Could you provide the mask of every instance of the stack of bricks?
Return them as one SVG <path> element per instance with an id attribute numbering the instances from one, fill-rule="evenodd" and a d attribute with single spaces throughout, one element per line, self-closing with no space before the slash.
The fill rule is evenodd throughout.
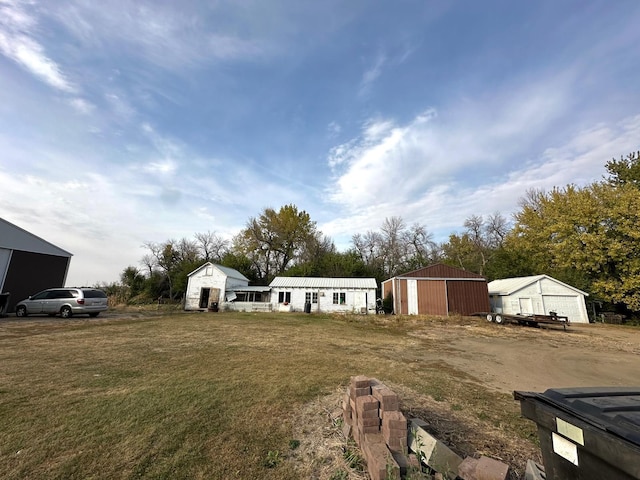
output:
<path id="1" fill-rule="evenodd" d="M 366 460 L 369 474 L 372 480 L 393 479 L 400 479 L 401 467 L 396 459 L 400 457 L 406 458 L 407 452 L 407 420 L 399 410 L 399 398 L 394 392 L 376 379 L 363 376 L 354 376 L 351 380 L 348 390 L 343 399 L 343 417 L 346 428 L 345 434 L 350 430 L 355 441 L 362 451 Z"/>

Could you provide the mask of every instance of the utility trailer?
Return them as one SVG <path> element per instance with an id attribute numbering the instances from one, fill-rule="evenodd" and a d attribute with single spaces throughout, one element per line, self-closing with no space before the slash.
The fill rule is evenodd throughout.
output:
<path id="1" fill-rule="evenodd" d="M 512 323 L 516 323 L 520 325 L 535 327 L 539 327 L 542 325 L 553 325 L 562 326 L 566 330 L 567 326 L 570 326 L 570 322 L 567 316 L 560 316 L 554 312 L 550 312 L 550 315 L 534 314 L 525 315 L 521 314 L 511 315 L 513 314 L 493 313 L 494 312 L 485 314 L 487 321 L 499 324 Z"/>

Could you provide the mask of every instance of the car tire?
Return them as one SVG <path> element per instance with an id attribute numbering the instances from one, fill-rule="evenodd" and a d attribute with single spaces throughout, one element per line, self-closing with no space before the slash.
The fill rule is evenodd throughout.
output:
<path id="1" fill-rule="evenodd" d="M 486 319 L 488 322 L 492 322 L 494 321 L 493 317 L 494 316 L 490 313 L 486 315 Z"/>
<path id="2" fill-rule="evenodd" d="M 17 317 L 26 317 L 28 314 L 25 306 L 18 306 L 16 309 L 15 313 Z"/>
<path id="3" fill-rule="evenodd" d="M 503 317 L 499 314 L 498 313 L 495 317 L 495 323 L 502 324 L 504 323 L 504 321 Z"/>
<path id="4" fill-rule="evenodd" d="M 63 306 L 60 310 L 60 316 L 63 318 L 70 318 L 72 315 L 72 311 L 70 307 L 68 306 Z"/>

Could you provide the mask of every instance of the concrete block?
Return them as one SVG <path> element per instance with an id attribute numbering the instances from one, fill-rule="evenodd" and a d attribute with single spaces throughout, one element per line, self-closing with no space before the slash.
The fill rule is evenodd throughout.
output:
<path id="1" fill-rule="evenodd" d="M 345 393 L 342 400 L 342 407 L 344 411 L 348 411 L 350 414 L 351 410 L 351 404 L 350 397 L 348 393 Z"/>
<path id="2" fill-rule="evenodd" d="M 358 411 L 373 410 L 379 410 L 379 404 L 378 400 L 371 395 L 367 395 L 365 396 L 361 396 L 356 398 L 356 408 Z"/>
<path id="3" fill-rule="evenodd" d="M 375 418 L 380 419 L 379 414 L 379 410 L 363 410 L 365 411 L 361 411 L 357 412 L 357 417 L 360 418 Z"/>
<path id="4" fill-rule="evenodd" d="M 412 421 L 409 430 L 409 447 L 411 451 L 419 454 L 421 451 L 422 457 L 427 465 L 434 470 L 441 473 L 454 478 L 457 473 L 458 467 L 462 462 L 462 458 L 456 454 L 443 443 L 438 440 L 421 427 L 419 422 Z"/>
<path id="5" fill-rule="evenodd" d="M 379 433 L 380 431 L 380 427 L 378 426 L 361 426 L 359 427 L 364 434 L 371 433 Z"/>
<path id="6" fill-rule="evenodd" d="M 363 434 L 362 433 L 360 427 L 356 424 L 354 424 L 352 429 L 352 433 L 354 441 L 355 441 L 358 446 L 361 446 L 361 438 Z"/>
<path id="7" fill-rule="evenodd" d="M 399 399 L 398 395 L 394 393 L 391 389 L 383 385 L 376 385 L 371 388 L 373 396 L 380 402 L 380 406 L 381 410 L 386 411 L 397 411 L 399 408 Z"/>
<path id="8" fill-rule="evenodd" d="M 386 411 L 381 411 L 382 423 L 383 427 L 387 429 L 394 429 L 407 431 L 407 420 L 404 415 L 400 412 L 394 411 L 390 412 Z"/>
<path id="9" fill-rule="evenodd" d="M 388 449 L 382 444 L 375 444 L 370 446 L 369 445 L 370 456 L 366 458 L 367 462 L 367 469 L 372 480 L 400 480 L 400 468 Z"/>
<path id="10" fill-rule="evenodd" d="M 385 440 L 389 449 L 394 452 L 399 452 L 404 453 L 408 451 L 408 440 L 406 435 L 401 437 L 395 437 L 385 438 Z"/>
<path id="11" fill-rule="evenodd" d="M 543 466 L 537 463 L 532 460 L 528 460 L 527 463 L 525 473 L 525 480 L 546 480 L 545 470 Z"/>
<path id="12" fill-rule="evenodd" d="M 479 459 L 475 459 L 470 457 L 465 458 L 458 467 L 458 476 L 464 480 L 507 480 L 509 471 L 509 466 L 497 460 L 483 456 Z"/>
<path id="13" fill-rule="evenodd" d="M 354 400 L 359 397 L 362 396 L 370 395 L 371 391 L 370 387 L 365 387 L 359 388 L 355 387 L 352 385 L 349 392 L 350 397 Z"/>
<path id="14" fill-rule="evenodd" d="M 458 476 L 465 480 L 476 480 L 475 474 L 478 460 L 472 457 L 466 457 L 460 464 L 458 467 Z"/>
<path id="15" fill-rule="evenodd" d="M 366 376 L 362 375 L 357 375 L 359 376 L 355 376 L 351 377 L 351 381 L 350 383 L 353 387 L 358 388 L 370 387 L 370 378 Z"/>
<path id="16" fill-rule="evenodd" d="M 342 416 L 344 425 L 345 424 L 351 425 L 353 423 L 353 419 L 351 413 L 352 412 L 349 412 L 343 411 L 343 415 Z"/>
<path id="17" fill-rule="evenodd" d="M 359 418 L 358 423 L 362 426 L 373 426 L 380 427 L 380 424 L 381 420 L 376 416 L 377 417 L 365 418 Z"/>
<path id="18" fill-rule="evenodd" d="M 387 443 L 392 439 L 402 439 L 407 440 L 408 436 L 408 431 L 406 430 L 393 430 L 385 429 L 380 431 L 387 442 Z"/>
<path id="19" fill-rule="evenodd" d="M 382 382 L 376 378 L 375 377 L 371 377 L 369 380 L 369 383 L 371 387 L 377 386 L 378 385 L 382 385 Z"/>
<path id="20" fill-rule="evenodd" d="M 486 456 L 482 456 L 478 461 L 476 468 L 476 480 L 507 480 L 509 473 L 509 466 L 504 463 Z"/>

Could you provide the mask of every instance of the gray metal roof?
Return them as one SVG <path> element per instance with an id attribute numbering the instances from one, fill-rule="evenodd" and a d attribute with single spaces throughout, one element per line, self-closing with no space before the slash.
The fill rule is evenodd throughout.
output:
<path id="1" fill-rule="evenodd" d="M 269 286 L 273 288 L 307 288 L 312 289 L 316 288 L 349 289 L 377 289 L 377 281 L 373 278 L 336 278 L 314 277 L 275 277 Z"/>
<path id="2" fill-rule="evenodd" d="M 0 217 L 0 248 L 11 250 L 15 250 L 64 257 L 71 257 L 72 254 L 33 234 L 13 224 Z"/>
<path id="3" fill-rule="evenodd" d="M 490 295 L 509 295 L 545 278 L 562 285 L 578 293 L 588 296 L 588 294 L 576 288 L 562 282 L 547 275 L 536 275 L 534 276 L 518 277 L 495 280 L 488 283 L 488 290 Z"/>
<path id="4" fill-rule="evenodd" d="M 270 291 L 271 288 L 268 286 L 236 286 L 238 287 L 233 287 L 227 290 L 229 293 L 229 291 L 238 292 L 266 292 Z"/>
<path id="5" fill-rule="evenodd" d="M 191 276 L 202 269 L 207 266 L 212 266 L 218 269 L 222 272 L 228 277 L 246 281 L 249 282 L 249 280 L 242 274 L 235 269 L 210 262 L 205 262 L 205 263 L 188 274 L 187 276 Z"/>

